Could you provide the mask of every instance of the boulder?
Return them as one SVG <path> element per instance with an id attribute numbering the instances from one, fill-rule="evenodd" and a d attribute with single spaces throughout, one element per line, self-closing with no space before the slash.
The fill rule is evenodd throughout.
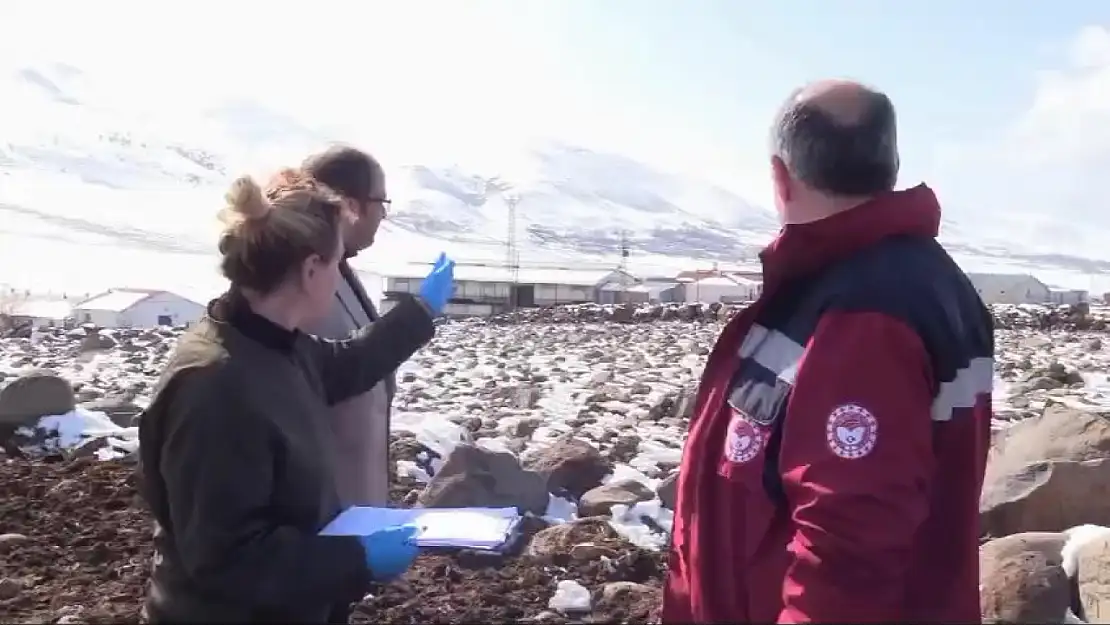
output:
<path id="1" fill-rule="evenodd" d="M 48 370 L 35 370 L 23 374 L 5 386 L 0 392 L 0 425 L 32 425 L 40 418 L 44 416 L 65 414 L 75 409 L 76 403 L 73 387 L 67 380 Z"/>
<path id="2" fill-rule="evenodd" d="M 656 489 L 656 494 L 664 507 L 670 510 L 675 510 L 677 494 L 677 484 L 679 473 L 675 472 L 660 482 Z"/>
<path id="3" fill-rule="evenodd" d="M 637 480 L 620 480 L 596 487 L 585 493 L 579 501 L 579 514 L 585 517 L 609 515 L 612 505 L 622 504 L 630 507 L 638 502 L 654 500 L 655 493 L 649 488 Z"/>
<path id="4" fill-rule="evenodd" d="M 1058 531 L 1088 523 L 1110 525 L 1110 463 L 1103 461 L 1110 458 L 1110 419 L 1100 414 L 1079 411 L 1057 405 L 1049 407 L 1042 415 L 1016 424 L 994 437 L 989 457 L 980 505 L 982 531 L 995 538 L 1026 531 Z"/>
<path id="5" fill-rule="evenodd" d="M 577 500 L 588 491 L 600 485 L 603 478 L 611 472 L 612 468 L 596 447 L 583 440 L 568 437 L 559 440 L 527 456 L 523 462 L 523 467 L 548 477 L 548 488 L 550 492 L 567 491 Z"/>
<path id="6" fill-rule="evenodd" d="M 520 512 L 543 514 L 547 509 L 549 498 L 545 476 L 522 468 L 516 457 L 509 453 L 492 451 L 467 443 L 460 443 L 449 453 L 442 466 L 418 498 L 418 504 L 425 507 L 517 507 Z"/>
<path id="7" fill-rule="evenodd" d="M 1026 531 L 1059 531 L 1086 523 L 1110 525 L 1110 458 L 1077 462 L 1060 460 L 1031 463 L 984 488 L 980 510 L 981 529 L 989 536 L 1003 536 Z"/>
<path id="8" fill-rule="evenodd" d="M 980 594 L 981 614 L 984 623 L 1062 623 L 1070 608 L 1072 592 L 1071 584 L 1062 565 L 1062 551 L 1067 539 L 1063 533 L 1043 532 L 1030 532 L 1008 536 L 990 541 L 980 548 Z"/>
<path id="9" fill-rule="evenodd" d="M 608 551 L 615 555 L 628 544 L 604 517 L 587 517 L 567 523 L 552 526 L 541 530 L 532 537 L 527 550 L 527 554 L 534 557 L 559 560 L 574 557 L 578 552 L 590 555 L 600 551 Z"/>

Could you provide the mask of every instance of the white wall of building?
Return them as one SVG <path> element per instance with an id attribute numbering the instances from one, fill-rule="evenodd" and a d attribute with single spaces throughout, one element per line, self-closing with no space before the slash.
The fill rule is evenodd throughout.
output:
<path id="1" fill-rule="evenodd" d="M 150 328 L 166 325 L 178 326 L 194 323 L 205 315 L 205 306 L 171 293 L 157 293 L 121 310 L 111 310 L 80 307 L 74 308 L 74 315 L 79 323 L 91 323 L 103 328 L 131 327 L 142 328 Z"/>
<path id="2" fill-rule="evenodd" d="M 461 299 L 467 299 L 479 301 L 488 300 L 507 300 L 510 292 L 510 284 L 506 283 L 492 282 L 462 281 L 457 281 L 453 297 Z M 414 290 L 418 290 L 417 286 Z"/>
<path id="3" fill-rule="evenodd" d="M 721 276 L 712 276 L 697 281 L 684 284 L 684 301 L 690 303 L 707 303 L 751 301 L 758 297 L 758 283 L 742 279 L 736 280 Z"/>
<path id="4" fill-rule="evenodd" d="M 153 327 L 164 325 L 163 321 L 170 320 L 169 325 L 179 326 L 195 323 L 203 317 L 206 311 L 205 306 L 171 293 L 157 294 L 138 303 L 124 312 L 122 319 L 129 327 Z"/>
<path id="5" fill-rule="evenodd" d="M 60 327 L 64 326 L 65 319 L 72 316 L 73 301 L 48 299 L 26 299 L 11 307 L 9 314 L 23 323 L 28 322 L 35 328 Z"/>
<path id="6" fill-rule="evenodd" d="M 590 302 L 595 300 L 595 287 L 591 286 L 575 285 L 550 285 L 543 284 L 534 286 L 534 293 L 535 299 L 538 303 L 545 302 Z"/>
<path id="7" fill-rule="evenodd" d="M 537 284 L 519 283 L 520 287 L 533 286 L 534 299 L 537 303 L 556 302 L 571 302 L 594 301 L 595 286 L 548 284 Z M 456 280 L 453 298 L 480 301 L 507 301 L 510 295 L 511 284 L 504 282 L 485 282 L 469 280 Z M 415 293 L 419 291 L 421 279 L 403 278 L 387 278 L 385 291 Z"/>
<path id="8" fill-rule="evenodd" d="M 506 283 L 492 282 L 483 282 L 467 280 L 456 280 L 454 293 L 453 297 L 477 300 L 506 299 L 509 297 L 510 285 Z M 386 278 L 384 291 L 418 294 L 423 279 L 413 278 Z"/>
<path id="9" fill-rule="evenodd" d="M 969 278 L 983 302 L 987 304 L 1033 304 L 1044 303 L 1052 301 L 1050 288 L 1033 276 L 1029 275 L 999 274 L 969 274 Z"/>
<path id="10" fill-rule="evenodd" d="M 1074 289 L 1051 289 L 1050 294 L 1051 302 L 1060 305 L 1074 305 L 1089 302 L 1089 295 L 1086 290 Z"/>
<path id="11" fill-rule="evenodd" d="M 79 308 L 75 310 L 75 318 L 77 322 L 82 324 L 89 323 L 99 327 L 110 328 L 121 327 L 120 322 L 120 312 L 113 310 L 89 309 Z"/>

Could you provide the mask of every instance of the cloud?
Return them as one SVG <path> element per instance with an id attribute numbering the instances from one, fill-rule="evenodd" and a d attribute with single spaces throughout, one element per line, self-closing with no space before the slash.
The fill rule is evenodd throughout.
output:
<path id="1" fill-rule="evenodd" d="M 935 181 L 958 223 L 982 226 L 996 236 L 1061 251 L 1110 258 L 1105 242 L 1110 234 L 1110 197 L 1105 182 L 1110 175 L 1110 30 L 1100 25 L 1082 28 L 1064 49 L 1059 67 L 1036 73 L 1033 92 L 1021 115 L 1003 125 L 1001 131 L 989 138 L 959 145 L 940 146 L 936 153 Z"/>
<path id="2" fill-rule="evenodd" d="M 1065 68 L 1041 73 L 1031 106 L 1011 129 L 1008 147 L 1024 147 L 1021 151 L 1010 152 L 1010 160 L 1024 166 L 1071 166 L 1088 167 L 1093 161 L 1104 162 L 1110 152 L 1110 84 L 1110 31 L 1100 25 L 1083 28 L 1071 43 Z"/>
<path id="3" fill-rule="evenodd" d="M 581 95 L 563 87 L 555 60 L 516 28 L 497 3 L 475 2 L 461 3 L 424 1 L 353 3 L 340 0 L 317 0 L 307 12 L 302 3 L 283 0 L 265 3 L 199 1 L 178 7 L 158 6 L 133 0 L 108 0 L 95 4 L 46 0 L 23 7 L 0 20 L 0 58 L 25 65 L 64 60 L 95 76 L 103 91 L 100 103 L 116 98 L 120 108 L 145 110 L 186 117 L 229 101 L 251 99 L 270 109 L 319 126 L 326 126 L 404 157 L 434 145 L 496 143 L 541 123 L 557 135 L 562 127 L 603 125 L 592 117 Z"/>

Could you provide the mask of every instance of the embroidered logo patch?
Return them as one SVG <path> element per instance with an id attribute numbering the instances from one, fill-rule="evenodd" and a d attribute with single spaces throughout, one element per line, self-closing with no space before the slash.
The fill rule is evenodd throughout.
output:
<path id="1" fill-rule="evenodd" d="M 729 461 L 737 463 L 745 463 L 750 461 L 758 455 L 764 445 L 765 437 L 762 431 L 751 423 L 742 413 L 735 411 L 730 424 L 725 449 L 725 456 Z"/>
<path id="2" fill-rule="evenodd" d="M 845 459 L 857 459 L 866 456 L 873 450 L 877 442 L 878 426 L 875 416 L 869 411 L 858 404 L 848 403 L 835 408 L 829 415 L 826 428 L 827 444 L 833 453 Z"/>

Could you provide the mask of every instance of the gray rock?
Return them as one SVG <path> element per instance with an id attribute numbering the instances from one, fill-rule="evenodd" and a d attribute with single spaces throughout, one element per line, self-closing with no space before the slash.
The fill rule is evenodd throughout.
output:
<path id="1" fill-rule="evenodd" d="M 608 515 L 613 505 L 620 504 L 630 506 L 643 501 L 650 501 L 655 497 L 655 493 L 646 486 L 636 480 L 621 480 L 596 487 L 582 495 L 579 501 L 579 513 L 584 516 Z"/>

